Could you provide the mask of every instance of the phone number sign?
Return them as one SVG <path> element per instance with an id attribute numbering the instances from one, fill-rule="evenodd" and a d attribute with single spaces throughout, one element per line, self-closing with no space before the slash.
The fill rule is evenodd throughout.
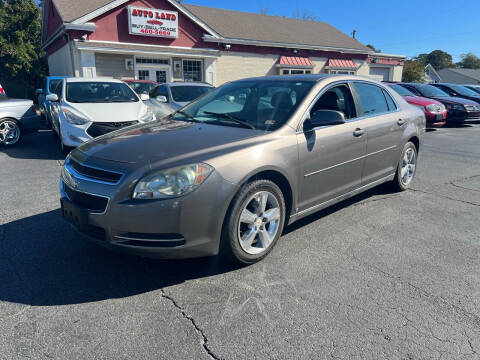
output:
<path id="1" fill-rule="evenodd" d="M 130 6 L 128 9 L 129 29 L 129 33 L 135 35 L 171 38 L 178 38 L 178 13 L 173 11 L 154 9 L 136 7 Z"/>

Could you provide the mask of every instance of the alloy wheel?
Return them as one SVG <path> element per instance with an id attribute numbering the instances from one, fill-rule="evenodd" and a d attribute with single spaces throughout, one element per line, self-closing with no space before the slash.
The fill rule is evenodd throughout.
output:
<path id="1" fill-rule="evenodd" d="M 0 123 L 0 143 L 2 143 L 6 145 L 13 145 L 19 141 L 20 137 L 21 131 L 18 125 L 15 121 L 10 120 L 6 120 Z"/>
<path id="2" fill-rule="evenodd" d="M 403 157 L 402 162 L 401 173 L 400 175 L 402 184 L 405 186 L 409 185 L 413 178 L 415 173 L 416 165 L 416 153 L 414 149 L 412 148 L 408 148 Z"/>
<path id="3" fill-rule="evenodd" d="M 270 247 L 278 233 L 281 216 L 281 209 L 277 197 L 272 193 L 268 191 L 259 191 L 251 196 L 246 202 L 240 214 L 240 218 L 238 224 L 238 238 L 242 249 L 247 253 L 251 255 L 259 254 L 265 251 Z"/>

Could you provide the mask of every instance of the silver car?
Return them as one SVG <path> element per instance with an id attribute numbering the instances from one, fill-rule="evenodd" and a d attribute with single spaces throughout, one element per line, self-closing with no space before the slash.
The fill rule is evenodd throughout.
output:
<path id="1" fill-rule="evenodd" d="M 415 175 L 418 155 L 426 125 L 424 113 L 406 102 L 402 97 L 381 83 L 354 76 L 299 75 L 295 76 L 278 76 L 240 80 L 219 87 L 167 118 L 104 136 L 79 147 L 67 158 L 62 171 L 60 187 L 63 216 L 84 236 L 105 246 L 145 256 L 170 258 L 208 256 L 221 253 L 243 264 L 251 264 L 265 257 L 280 238 L 285 225 L 385 182 L 390 182 L 394 190 L 407 190 Z"/>
<path id="2" fill-rule="evenodd" d="M 66 153 L 72 148 L 80 145 L 97 137 L 131 125 L 153 121 L 155 117 L 150 108 L 140 100 L 148 100 L 148 94 L 139 96 L 126 84 L 119 80 L 104 78 L 64 78 L 58 84 L 54 93 L 46 96 L 46 100 L 51 103 L 51 121 L 54 131 L 58 134 L 62 151 Z"/>
<path id="3" fill-rule="evenodd" d="M 24 134 L 37 130 L 40 126 L 40 117 L 37 113 L 33 101 L 21 99 L 10 99 L 5 96 L 0 96 L 0 145 L 11 146 L 18 144 L 21 140 Z"/>
<path id="4" fill-rule="evenodd" d="M 168 115 L 178 110 L 209 91 L 215 88 L 208 83 L 190 82 L 173 82 L 159 85 L 151 90 L 149 103 L 158 118 Z"/>

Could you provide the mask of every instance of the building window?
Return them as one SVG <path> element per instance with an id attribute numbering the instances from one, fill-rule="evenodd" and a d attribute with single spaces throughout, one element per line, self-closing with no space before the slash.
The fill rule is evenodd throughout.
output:
<path id="1" fill-rule="evenodd" d="M 149 70 L 138 70 L 138 79 L 141 80 L 149 80 L 150 73 Z"/>
<path id="2" fill-rule="evenodd" d="M 202 67 L 202 61 L 200 60 L 183 60 L 183 71 L 184 81 L 197 82 L 201 82 L 203 79 L 202 72 L 203 74 Z"/>
<path id="3" fill-rule="evenodd" d="M 303 69 L 282 69 L 281 72 L 282 75 L 292 75 L 307 74 L 311 74 L 312 72 L 311 70 Z"/>
<path id="4" fill-rule="evenodd" d="M 351 75 L 355 75 L 356 72 L 355 71 L 345 70 L 329 70 L 329 73 L 332 74 L 338 74 Z"/>
<path id="5" fill-rule="evenodd" d="M 136 63 L 139 64 L 154 64 L 169 65 L 169 60 L 167 59 L 163 59 L 145 58 L 136 58 Z"/>

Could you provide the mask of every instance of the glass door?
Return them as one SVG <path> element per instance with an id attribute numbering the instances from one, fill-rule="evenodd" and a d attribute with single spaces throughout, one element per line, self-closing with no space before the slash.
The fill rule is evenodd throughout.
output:
<path id="1" fill-rule="evenodd" d="M 162 83 L 171 82 L 171 74 L 169 66 L 161 67 L 138 67 L 136 70 L 136 79 L 141 80 L 147 80 L 154 81 L 158 83 Z"/>

